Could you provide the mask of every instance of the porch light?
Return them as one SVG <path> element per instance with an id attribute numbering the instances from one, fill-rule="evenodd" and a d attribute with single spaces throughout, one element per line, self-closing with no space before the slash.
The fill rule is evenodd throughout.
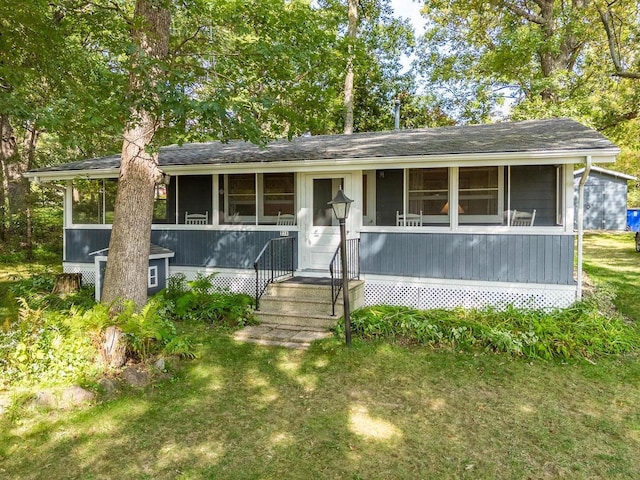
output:
<path id="1" fill-rule="evenodd" d="M 349 297 L 348 276 L 346 252 L 346 236 L 345 219 L 348 217 L 350 205 L 353 201 L 346 196 L 341 188 L 331 202 L 327 202 L 331 206 L 336 217 L 339 222 L 340 230 L 340 240 L 342 279 L 342 285 L 343 301 L 345 324 L 345 334 L 346 346 L 351 347 L 351 335 L 350 312 Z"/>
<path id="2" fill-rule="evenodd" d="M 339 222 L 343 222 L 348 216 L 350 208 L 350 204 L 354 201 L 347 197 L 344 193 L 342 189 L 339 189 L 335 197 L 328 204 L 332 206 L 333 211 L 336 217 Z"/>

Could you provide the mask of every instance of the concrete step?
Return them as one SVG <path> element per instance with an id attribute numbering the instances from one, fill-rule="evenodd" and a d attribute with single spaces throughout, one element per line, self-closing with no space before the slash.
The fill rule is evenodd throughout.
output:
<path id="1" fill-rule="evenodd" d="M 260 308 L 258 312 L 279 313 L 304 316 L 310 313 L 324 315 L 332 315 L 332 303 L 329 299 L 323 300 L 311 300 L 303 298 L 271 296 L 263 296 L 259 303 Z M 339 316 L 343 315 L 342 303 L 337 301 L 335 314 Z"/>
<path id="2" fill-rule="evenodd" d="M 333 334 L 324 329 L 310 328 L 301 329 L 296 327 L 268 324 L 262 324 L 257 326 L 248 326 L 234 333 L 234 339 L 238 341 L 273 346 L 281 346 L 291 348 L 308 348 L 313 341 L 329 337 Z"/>
<path id="3" fill-rule="evenodd" d="M 296 326 L 303 328 L 321 328 L 327 330 L 332 329 L 340 317 L 334 317 L 330 315 L 325 315 L 308 312 L 304 315 L 291 314 L 285 313 L 277 313 L 265 312 L 258 310 L 255 313 L 261 324 L 270 324 Z"/>
<path id="4" fill-rule="evenodd" d="M 283 282 L 277 282 L 269 285 L 262 298 L 271 297 L 298 299 L 302 299 L 310 301 L 331 301 L 331 285 L 318 285 L 305 283 Z M 360 296 L 364 297 L 364 282 L 360 280 L 349 281 L 350 301 L 354 302 L 358 300 Z M 338 298 L 338 302 L 342 304 L 342 291 Z"/>

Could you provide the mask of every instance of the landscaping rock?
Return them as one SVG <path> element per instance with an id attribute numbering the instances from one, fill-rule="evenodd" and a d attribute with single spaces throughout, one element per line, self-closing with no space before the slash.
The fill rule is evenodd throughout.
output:
<path id="1" fill-rule="evenodd" d="M 40 407 L 55 408 L 57 405 L 57 400 L 52 390 L 44 390 L 36 393 L 33 403 L 36 407 Z"/>
<path id="2" fill-rule="evenodd" d="M 130 386 L 141 388 L 147 386 L 150 382 L 149 373 L 137 366 L 133 365 L 125 368 L 123 372 L 123 378 Z"/>
<path id="3" fill-rule="evenodd" d="M 164 358 L 163 357 L 159 357 L 154 364 L 154 367 L 158 370 L 162 372 L 164 372 L 166 368 L 166 363 Z"/>
<path id="4" fill-rule="evenodd" d="M 109 395 L 115 394 L 119 390 L 117 381 L 111 378 L 103 377 L 97 382 L 100 387 Z"/>
<path id="5" fill-rule="evenodd" d="M 94 401 L 95 397 L 94 393 L 83 388 L 79 386 L 72 386 L 63 390 L 60 405 L 58 405 L 62 408 L 68 408 L 88 404 Z"/>

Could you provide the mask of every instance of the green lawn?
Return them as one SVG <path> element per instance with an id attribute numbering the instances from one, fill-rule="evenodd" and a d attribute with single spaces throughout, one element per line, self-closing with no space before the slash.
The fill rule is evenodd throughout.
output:
<path id="1" fill-rule="evenodd" d="M 595 362 L 542 362 L 486 353 L 467 354 L 357 341 L 349 351 L 336 338 L 315 345 L 307 352 L 234 343 L 227 334 L 191 325 L 201 339 L 199 359 L 177 364 L 174 379 L 141 391 L 130 391 L 117 398 L 90 407 L 63 412 L 17 407 L 0 416 L 0 478 L 69 478 L 228 479 L 277 478 L 298 479 L 537 478 L 637 478 L 640 471 L 640 367 L 637 356 L 600 359 Z M 634 260 L 640 257 L 626 253 L 634 245 L 628 236 L 587 237 L 587 272 L 595 282 L 617 281 L 617 288 L 630 290 L 617 300 L 624 312 L 638 312 L 633 302 Z M 610 252 L 619 251 L 621 266 Z"/>
<path id="2" fill-rule="evenodd" d="M 640 254 L 635 251 L 634 233 L 627 232 L 618 234 L 585 234 L 584 249 L 584 270 L 596 284 L 602 284 L 612 286 L 617 295 L 616 304 L 621 312 L 633 319 L 640 322 Z"/>

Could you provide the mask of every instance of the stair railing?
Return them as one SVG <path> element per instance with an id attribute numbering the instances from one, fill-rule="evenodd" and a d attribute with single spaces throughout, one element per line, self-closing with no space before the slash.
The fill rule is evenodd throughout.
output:
<path id="1" fill-rule="evenodd" d="M 360 276 L 360 257 L 359 252 L 360 242 L 360 238 L 346 239 L 346 258 L 347 280 L 359 280 Z M 341 254 L 340 252 L 341 246 L 339 245 L 334 254 L 330 263 L 329 268 L 331 276 L 332 298 L 332 315 L 335 316 L 335 309 L 336 303 L 342 289 L 342 275 Z"/>
<path id="2" fill-rule="evenodd" d="M 257 311 L 259 308 L 259 301 L 269 284 L 281 279 L 293 277 L 294 269 L 294 237 L 281 237 L 271 239 L 267 242 L 258 255 L 254 263 L 254 268 L 256 275 L 256 284 L 255 305 Z"/>

